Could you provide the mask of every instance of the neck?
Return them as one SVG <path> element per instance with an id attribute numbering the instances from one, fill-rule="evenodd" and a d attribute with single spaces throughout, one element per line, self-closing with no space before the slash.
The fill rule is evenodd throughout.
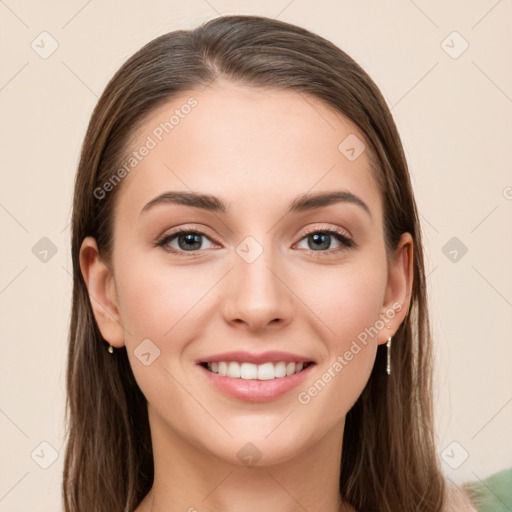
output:
<path id="1" fill-rule="evenodd" d="M 353 511 L 348 505 L 341 503 L 339 487 L 343 425 L 337 424 L 327 435 L 299 454 L 285 461 L 271 465 L 261 466 L 257 463 L 252 467 L 230 463 L 191 445 L 187 441 L 150 413 L 155 473 L 153 487 L 135 512 L 204 512 L 221 510 L 225 512 L 248 512 L 256 510 L 270 510 L 282 512 L 294 512 L 301 510 L 324 512 Z"/>

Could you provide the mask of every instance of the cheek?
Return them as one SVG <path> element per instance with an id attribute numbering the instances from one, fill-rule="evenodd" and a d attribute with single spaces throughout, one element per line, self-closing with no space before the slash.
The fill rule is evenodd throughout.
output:
<path id="1" fill-rule="evenodd" d="M 160 267 L 144 264 L 137 265 L 133 261 L 129 268 L 126 268 L 119 280 L 122 284 L 118 287 L 120 311 L 124 326 L 129 333 L 126 340 L 127 344 L 133 344 L 142 339 L 147 338 L 163 341 L 172 337 L 176 339 L 176 334 L 194 315 L 194 309 L 199 303 L 211 285 L 208 279 L 194 279 L 194 274 L 185 269 Z"/>
<path id="2" fill-rule="evenodd" d="M 331 349 L 336 351 L 343 350 L 349 342 L 375 323 L 381 313 L 386 286 L 385 261 L 380 261 L 375 256 L 363 261 L 354 261 L 349 264 L 326 268 L 316 272 L 314 276 L 309 275 L 307 279 L 297 279 L 297 285 L 298 295 L 309 310 L 316 314 L 320 321 L 321 332 L 325 332 Z"/>
<path id="3" fill-rule="evenodd" d="M 123 324 L 126 348 L 133 372 L 138 384 L 148 399 L 151 395 L 157 402 L 163 388 L 167 390 L 166 397 L 181 397 L 180 388 L 170 375 L 181 374 L 182 356 L 193 338 L 205 328 L 208 320 L 204 310 L 208 303 L 208 293 L 220 279 L 219 275 L 205 267 L 201 269 L 188 266 L 167 265 L 150 259 L 133 255 L 128 261 L 119 258 L 117 271 L 119 310 Z M 144 363 L 149 357 L 150 363 L 147 367 Z M 150 356 L 140 357 L 149 352 Z"/>
<path id="4" fill-rule="evenodd" d="M 125 341 L 127 353 L 136 382 L 150 404 L 158 404 L 158 410 L 181 411 L 180 416 L 187 417 L 187 408 L 182 404 L 187 403 L 187 396 L 179 383 L 183 380 L 177 368 L 181 360 L 181 355 L 191 335 L 191 331 L 200 309 L 198 303 L 212 284 L 203 278 L 199 287 L 199 279 L 194 279 L 190 271 L 153 264 L 133 256 L 128 264 L 119 266 L 119 284 L 118 289 L 119 309 L 125 333 Z"/>
<path id="5" fill-rule="evenodd" d="M 303 405 L 315 404 L 305 409 L 310 413 L 318 407 L 318 414 L 333 421 L 346 414 L 364 389 L 373 368 L 377 347 L 377 333 L 384 327 L 380 320 L 386 284 L 386 261 L 377 257 L 379 253 L 375 251 L 369 259 L 349 265 L 341 266 L 335 271 L 317 273 L 314 280 L 308 280 L 309 285 L 301 288 L 302 297 L 307 297 L 307 304 L 320 320 L 318 323 L 327 352 L 326 357 L 318 371 L 315 382 L 308 383 L 309 387 L 301 389 L 297 400 Z M 324 414 L 319 411 L 330 411 Z"/>
<path id="6" fill-rule="evenodd" d="M 346 276 L 342 283 L 331 291 L 323 302 L 318 299 L 317 306 L 324 305 L 319 311 L 323 321 L 329 328 L 328 333 L 322 338 L 329 354 L 318 368 L 314 378 L 298 390 L 296 399 L 299 405 L 294 418 L 299 424 L 303 422 L 313 434 L 311 442 L 317 441 L 317 432 L 324 432 L 333 428 L 344 418 L 363 392 L 373 369 L 377 348 L 375 325 L 380 316 L 382 283 L 379 273 L 368 272 L 363 276 Z"/>

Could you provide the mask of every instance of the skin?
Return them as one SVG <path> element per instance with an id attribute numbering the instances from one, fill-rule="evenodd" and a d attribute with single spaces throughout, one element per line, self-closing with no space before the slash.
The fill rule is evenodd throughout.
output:
<path id="1" fill-rule="evenodd" d="M 90 294 L 93 311 L 103 337 L 116 348 L 125 346 L 137 382 L 147 399 L 155 463 L 155 482 L 136 512 L 278 510 L 284 512 L 354 510 L 339 500 L 339 472 L 345 417 L 369 379 L 378 346 L 395 333 L 409 308 L 412 280 L 412 238 L 405 232 L 394 254 L 387 258 L 383 235 L 382 202 L 370 170 L 367 150 L 351 162 L 337 148 L 350 133 L 365 139 L 352 123 L 313 97 L 285 91 L 248 87 L 221 81 L 209 87 L 185 93 L 152 113 L 131 140 L 133 149 L 139 148 L 158 125 L 194 95 L 199 104 L 126 176 L 117 192 L 112 261 L 103 261 L 93 238 L 84 239 L 80 256 L 81 269 Z M 259 353 L 268 350 L 281 350 L 305 356 L 316 362 L 305 383 L 277 399 L 260 404 L 225 396 L 208 382 L 195 362 L 205 356 L 238 349 Z M 402 306 L 386 324 L 308 404 L 298 403 L 297 394 L 307 389 L 325 373 L 365 328 L 372 326 L 397 303 Z M 183 205 L 161 204 L 141 214 L 143 206 L 162 192 L 174 190 L 213 194 L 231 205 L 229 213 L 213 213 Z M 356 194 L 368 205 L 372 217 L 356 204 L 338 203 L 314 210 L 285 215 L 288 203 L 301 194 L 343 190 Z M 169 244 L 182 255 L 153 246 L 155 241 L 175 228 L 192 227 L 206 233 L 201 247 L 192 258 L 175 240 Z M 304 232 L 310 228 L 317 234 L 338 227 L 357 246 L 347 249 L 333 236 L 318 250 Z M 258 241 L 263 253 L 250 264 L 235 251 L 248 235 Z M 160 356 L 146 367 L 133 352 L 147 338 L 160 348 Z M 255 466 L 247 467 L 236 455 L 248 441 L 257 447 L 262 456 Z"/>

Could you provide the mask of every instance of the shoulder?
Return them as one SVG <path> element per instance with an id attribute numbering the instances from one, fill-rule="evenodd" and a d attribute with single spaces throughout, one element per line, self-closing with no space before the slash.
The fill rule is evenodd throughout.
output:
<path id="1" fill-rule="evenodd" d="M 451 486 L 447 490 L 447 498 L 445 508 L 443 512 L 478 512 L 468 495 L 460 488 Z M 357 510 L 347 503 L 342 504 L 346 508 L 340 508 L 344 512 L 357 512 Z"/>
<path id="2" fill-rule="evenodd" d="M 467 494 L 460 488 L 456 487 L 449 487 L 447 491 L 447 502 L 445 512 L 478 512 L 474 505 Z"/>

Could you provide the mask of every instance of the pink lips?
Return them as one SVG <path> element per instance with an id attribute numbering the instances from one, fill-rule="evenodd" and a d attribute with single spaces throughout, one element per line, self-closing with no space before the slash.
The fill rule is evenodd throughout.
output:
<path id="1" fill-rule="evenodd" d="M 242 351 L 236 351 L 222 354 L 213 355 L 197 361 L 198 367 L 203 374 L 214 387 L 223 393 L 237 399 L 252 402 L 265 402 L 277 399 L 301 384 L 308 376 L 315 365 L 311 364 L 298 373 L 284 377 L 267 380 L 252 379 L 248 380 L 221 376 L 206 369 L 202 364 L 208 362 L 230 361 L 245 362 L 256 364 L 262 364 L 268 362 L 276 363 L 281 361 L 303 363 L 312 363 L 311 359 L 286 352 L 270 351 L 259 354 L 253 354 Z"/>

